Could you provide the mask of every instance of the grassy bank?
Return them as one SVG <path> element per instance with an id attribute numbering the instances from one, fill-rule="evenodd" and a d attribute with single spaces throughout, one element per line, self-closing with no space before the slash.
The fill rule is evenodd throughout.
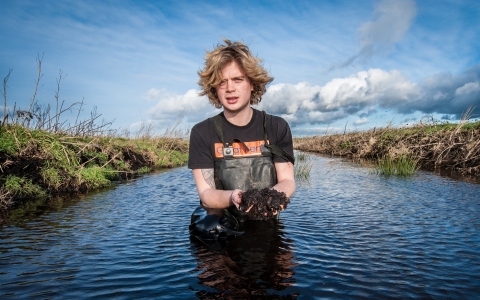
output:
<path id="1" fill-rule="evenodd" d="M 125 180 L 150 171 L 156 168 L 169 168 L 186 164 L 188 157 L 188 143 L 185 139 L 164 136 L 160 137 L 147 136 L 129 139 L 125 138 L 102 136 L 77 136 L 32 129 L 19 125 L 4 124 L 0 129 L 0 209 L 4 210 L 14 206 L 26 199 L 46 197 L 54 195 L 83 193 L 110 185 L 112 181 Z"/>
<path id="2" fill-rule="evenodd" d="M 298 138 L 294 138 L 294 149 L 356 159 L 367 159 L 375 161 L 377 173 L 395 174 L 402 171 L 395 170 L 396 166 L 400 164 L 407 169 L 414 171 L 420 167 L 428 170 L 445 169 L 460 175 L 480 177 L 480 122 L 469 122 L 463 121 L 458 124 L 441 123 L 421 124 L 406 128 L 395 128 L 389 127 L 360 132 Z"/>
<path id="3" fill-rule="evenodd" d="M 188 157 L 188 142 L 184 139 L 186 132 L 177 129 L 183 117 L 182 113 L 173 127 L 164 128 L 164 134 L 158 134 L 152 124 L 143 124 L 133 138 L 125 138 L 130 136 L 129 132 L 118 133 L 110 128 L 113 122 L 104 121 L 95 106 L 86 120 L 80 115 L 85 109 L 84 101 L 67 104 L 60 96 L 60 86 L 66 76 L 61 69 L 56 79 L 57 87 L 54 95 L 54 103 L 39 104 L 36 99 L 41 85 L 43 54 L 37 56 L 37 72 L 30 104 L 21 108 L 15 101 L 8 106 L 8 81 L 14 70 L 9 70 L 3 81 L 3 115 L 0 121 L 0 223 L 5 212 L 11 208 L 28 205 L 45 199 L 62 198 L 68 194 L 79 194 L 109 186 L 114 181 L 126 180 L 158 168 L 170 168 L 186 164 Z M 57 194 L 63 197 L 51 197 Z"/>

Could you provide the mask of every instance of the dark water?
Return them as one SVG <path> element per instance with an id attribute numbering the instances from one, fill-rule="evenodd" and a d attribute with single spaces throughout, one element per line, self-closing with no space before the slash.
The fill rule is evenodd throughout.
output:
<path id="1" fill-rule="evenodd" d="M 480 297 L 480 185 L 456 181 L 421 171 L 412 178 L 383 177 L 370 173 L 368 169 L 341 160 L 316 157 L 310 183 L 298 187 L 290 205 L 278 222 L 252 222 L 245 225 L 246 234 L 224 245 L 205 246 L 194 244 L 189 240 L 187 227 L 191 213 L 198 203 L 196 192 L 190 170 L 183 168 L 146 176 L 75 202 L 21 220 L 0 229 L 0 299 L 156 299 L 265 298 L 386 299 L 390 298 L 475 299 Z"/>

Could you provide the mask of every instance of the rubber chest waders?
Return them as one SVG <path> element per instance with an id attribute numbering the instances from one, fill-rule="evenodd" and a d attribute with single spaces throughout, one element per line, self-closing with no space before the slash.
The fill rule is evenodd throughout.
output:
<path id="1" fill-rule="evenodd" d="M 294 159 L 286 152 L 278 146 L 269 144 L 267 129 L 267 115 L 263 111 L 264 142 L 261 146 L 261 155 L 249 157 L 234 157 L 234 153 L 233 142 L 236 142 L 243 146 L 245 153 L 250 151 L 243 141 L 235 139 L 229 142 L 225 141 L 223 133 L 223 118 L 219 115 L 212 118 L 216 132 L 223 145 L 223 159 L 214 162 L 214 176 L 216 189 L 229 190 L 239 189 L 245 191 L 253 189 L 261 189 L 274 186 L 277 182 L 275 166 L 274 166 L 272 154 L 280 156 L 293 163 Z M 249 219 L 244 212 L 239 211 L 234 205 L 227 209 L 241 221 Z"/>
<path id="2" fill-rule="evenodd" d="M 225 190 L 229 190 L 240 189 L 244 191 L 252 189 L 260 189 L 274 186 L 277 182 L 276 177 L 276 173 L 272 155 L 280 156 L 294 164 L 294 158 L 278 146 L 269 144 L 267 129 L 267 117 L 265 112 L 263 112 L 264 122 L 264 142 L 261 146 L 261 155 L 249 157 L 234 157 L 233 141 L 243 145 L 245 152 L 249 151 L 246 144 L 236 138 L 229 142 L 225 142 L 223 132 L 223 118 L 219 115 L 212 118 L 216 132 L 223 145 L 223 159 L 214 162 L 214 176 L 216 189 Z M 203 242 L 209 242 L 227 238 L 230 236 L 238 236 L 244 232 L 238 232 L 239 225 L 237 220 L 242 221 L 249 219 L 245 213 L 240 211 L 234 206 L 221 210 L 209 209 L 199 206 L 191 216 L 190 235 L 198 239 Z"/>

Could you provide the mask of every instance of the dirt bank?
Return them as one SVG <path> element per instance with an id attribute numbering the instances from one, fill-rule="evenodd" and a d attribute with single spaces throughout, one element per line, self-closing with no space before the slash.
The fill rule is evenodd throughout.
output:
<path id="1" fill-rule="evenodd" d="M 375 160 L 387 158 L 398 158 L 406 155 L 417 161 L 420 167 L 429 170 L 441 170 L 464 176 L 480 177 L 480 122 L 462 122 L 458 124 L 443 123 L 421 124 L 406 128 L 394 128 L 388 127 L 379 129 L 375 128 L 365 132 L 358 132 L 299 138 L 294 138 L 294 149 L 356 159 L 364 159 Z"/>
<path id="2" fill-rule="evenodd" d="M 157 168 L 169 168 L 186 164 L 188 156 L 188 141 L 180 138 L 140 138 L 130 139 L 115 137 L 100 136 L 88 137 L 84 136 L 78 137 L 51 133 L 39 130 L 33 130 L 16 125 L 0 126 L 0 209 L 4 210 L 13 207 L 23 200 L 56 195 L 82 193 L 108 186 L 112 181 L 125 180 L 129 179 Z"/>

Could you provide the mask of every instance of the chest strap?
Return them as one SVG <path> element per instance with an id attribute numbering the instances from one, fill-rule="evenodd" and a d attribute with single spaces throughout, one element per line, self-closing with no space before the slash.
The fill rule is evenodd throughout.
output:
<path id="1" fill-rule="evenodd" d="M 294 164 L 295 159 L 287 152 L 280 147 L 276 145 L 271 145 L 268 143 L 267 124 L 267 115 L 265 111 L 262 111 L 264 116 L 264 131 L 265 143 L 265 147 L 270 150 L 272 154 L 281 157 L 286 160 Z"/>

